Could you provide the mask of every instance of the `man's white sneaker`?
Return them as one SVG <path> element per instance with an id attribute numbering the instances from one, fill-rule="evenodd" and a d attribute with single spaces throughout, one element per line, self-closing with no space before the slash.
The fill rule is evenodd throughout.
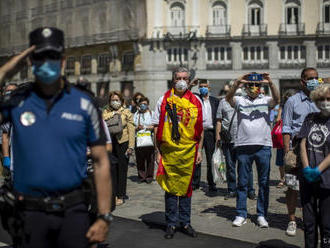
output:
<path id="1" fill-rule="evenodd" d="M 269 225 L 265 218 L 263 217 L 265 216 L 259 216 L 257 219 L 258 225 L 262 228 L 268 228 L 269 226 Z"/>
<path id="2" fill-rule="evenodd" d="M 286 229 L 286 234 L 289 236 L 295 236 L 296 234 L 296 222 L 294 221 L 290 221 L 288 224 L 287 231 Z"/>
<path id="3" fill-rule="evenodd" d="M 240 216 L 236 216 L 234 221 L 232 223 L 233 226 L 238 227 L 243 226 L 241 225 L 246 224 L 246 218 L 244 218 Z"/>

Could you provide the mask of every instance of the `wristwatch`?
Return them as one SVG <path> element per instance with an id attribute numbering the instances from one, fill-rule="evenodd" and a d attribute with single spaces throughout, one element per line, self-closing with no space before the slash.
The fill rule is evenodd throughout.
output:
<path id="1" fill-rule="evenodd" d="M 109 224 L 113 221 L 114 218 L 112 214 L 109 212 L 110 213 L 102 214 L 98 214 L 97 217 L 98 218 L 103 220 Z"/>

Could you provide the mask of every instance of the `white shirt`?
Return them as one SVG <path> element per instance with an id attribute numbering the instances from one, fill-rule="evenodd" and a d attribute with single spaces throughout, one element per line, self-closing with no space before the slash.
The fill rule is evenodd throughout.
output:
<path id="1" fill-rule="evenodd" d="M 209 98 L 205 99 L 203 99 L 203 103 L 205 111 L 205 120 L 206 118 L 204 128 L 208 129 L 212 129 L 214 128 L 213 125 L 212 114 L 212 110 Z"/>

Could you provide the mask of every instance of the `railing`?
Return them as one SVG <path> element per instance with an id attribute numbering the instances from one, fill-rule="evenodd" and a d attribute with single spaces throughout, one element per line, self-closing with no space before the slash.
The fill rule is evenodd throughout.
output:
<path id="1" fill-rule="evenodd" d="M 282 23 L 280 26 L 279 34 L 282 35 L 303 35 L 305 32 L 305 24 L 303 23 L 294 24 L 290 24 Z"/>
<path id="2" fill-rule="evenodd" d="M 243 28 L 243 32 L 242 32 L 244 36 L 263 36 L 267 35 L 267 24 L 254 25 L 248 24 L 244 24 Z"/>
<path id="3" fill-rule="evenodd" d="M 306 61 L 302 59 L 298 60 L 293 60 L 283 61 L 283 60 L 279 62 L 279 66 L 281 69 L 285 69 L 300 68 L 304 68 L 306 65 Z"/>
<path id="4" fill-rule="evenodd" d="M 188 26 L 167 26 L 166 28 L 167 32 L 174 36 L 183 36 L 189 32 Z"/>
<path id="5" fill-rule="evenodd" d="M 209 37 L 229 36 L 230 36 L 231 28 L 231 26 L 229 25 L 208 25 L 207 28 L 207 34 L 205 34 Z"/>
<path id="6" fill-rule="evenodd" d="M 259 60 L 261 61 L 256 60 L 256 61 L 251 60 L 249 61 L 243 61 L 242 64 L 242 68 L 245 69 L 268 69 L 269 67 L 269 62 L 266 60 Z"/>
<path id="7" fill-rule="evenodd" d="M 206 67 L 207 70 L 228 70 L 232 69 L 232 62 L 230 61 L 226 61 L 224 62 L 221 61 L 217 62 L 207 62 Z"/>
<path id="8" fill-rule="evenodd" d="M 61 8 L 63 9 L 72 8 L 73 6 L 73 1 L 71 0 L 62 0 L 61 3 Z"/>
<path id="9" fill-rule="evenodd" d="M 47 5 L 46 4 L 46 8 L 45 6 L 46 13 L 50 13 L 58 11 L 57 10 L 57 3 L 55 2 Z"/>
<path id="10" fill-rule="evenodd" d="M 319 34 L 330 34 L 330 23 L 320 22 L 319 24 L 318 22 L 316 33 Z"/>
<path id="11" fill-rule="evenodd" d="M 77 7 L 90 4 L 92 3 L 92 0 L 77 0 L 76 5 Z"/>

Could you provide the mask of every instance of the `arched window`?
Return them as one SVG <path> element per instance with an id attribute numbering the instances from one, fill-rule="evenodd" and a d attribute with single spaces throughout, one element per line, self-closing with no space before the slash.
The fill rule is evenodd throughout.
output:
<path id="1" fill-rule="evenodd" d="M 212 25 L 217 26 L 223 26 L 227 24 L 227 17 L 226 6 L 224 2 L 222 1 L 217 1 L 213 3 L 212 8 Z"/>
<path id="2" fill-rule="evenodd" d="M 285 23 L 288 24 L 297 24 L 301 22 L 300 17 L 300 1 L 298 0 L 287 0 L 285 4 Z"/>
<path id="3" fill-rule="evenodd" d="M 263 5 L 261 1 L 255 0 L 253 0 L 249 2 L 248 7 L 248 24 L 253 25 L 261 25 L 263 22 Z"/>
<path id="4" fill-rule="evenodd" d="M 174 27 L 180 27 L 185 26 L 185 13 L 183 4 L 179 3 L 180 2 L 176 2 L 172 4 L 170 8 L 170 14 L 171 26 Z"/>
<path id="5" fill-rule="evenodd" d="M 330 23 L 330 0 L 324 0 L 323 3 L 323 19 L 324 23 Z"/>

